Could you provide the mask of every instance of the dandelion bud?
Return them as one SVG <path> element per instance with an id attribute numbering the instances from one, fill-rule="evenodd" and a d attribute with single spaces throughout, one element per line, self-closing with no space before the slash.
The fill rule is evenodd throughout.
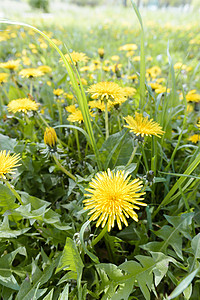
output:
<path id="1" fill-rule="evenodd" d="M 56 132 L 55 132 L 54 128 L 50 127 L 49 128 L 47 127 L 44 134 L 44 143 L 49 146 L 53 148 L 54 147 L 56 146 L 57 138 Z"/>
<path id="2" fill-rule="evenodd" d="M 102 58 L 103 60 L 104 56 L 105 53 L 103 48 L 99 48 L 98 51 L 98 53 L 100 57 L 101 60 Z"/>

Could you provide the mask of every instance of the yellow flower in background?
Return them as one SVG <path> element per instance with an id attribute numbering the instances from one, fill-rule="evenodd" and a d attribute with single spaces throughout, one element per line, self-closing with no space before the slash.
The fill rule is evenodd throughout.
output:
<path id="1" fill-rule="evenodd" d="M 79 52 L 72 51 L 74 52 L 70 53 L 70 57 L 69 54 L 65 54 L 65 56 L 67 60 L 70 64 L 72 64 L 72 60 L 73 61 L 75 65 L 79 62 L 87 62 L 89 58 L 87 57 L 85 53 Z M 62 59 L 59 60 L 62 62 Z"/>
<path id="2" fill-rule="evenodd" d="M 84 205 L 85 205 L 84 209 L 88 209 L 91 211 L 87 214 L 91 215 L 90 220 L 94 221 L 97 220 L 96 227 L 97 227 L 101 224 L 102 229 L 107 223 L 109 232 L 114 226 L 116 220 L 119 230 L 122 230 L 122 223 L 128 226 L 127 218 L 131 217 L 133 219 L 137 222 L 138 220 L 138 214 L 134 211 L 139 209 L 138 205 L 146 206 L 146 204 L 140 201 L 145 198 L 141 198 L 145 193 L 141 191 L 142 187 L 142 181 L 137 179 L 130 181 L 129 173 L 125 173 L 125 171 L 118 171 L 115 173 L 109 170 L 97 173 L 95 177 L 89 184 L 90 188 L 86 189 L 86 195 L 87 199 L 83 201 Z"/>
<path id="3" fill-rule="evenodd" d="M 44 143 L 49 146 L 53 148 L 53 146 L 54 148 L 57 142 L 57 136 L 54 128 L 50 127 L 46 127 L 46 129 L 44 135 Z"/>
<path id="4" fill-rule="evenodd" d="M 63 94 L 64 92 L 64 90 L 62 89 L 54 89 L 53 91 L 54 95 L 59 96 Z"/>
<path id="5" fill-rule="evenodd" d="M 31 78 L 43 76 L 44 74 L 43 72 L 36 68 L 26 68 L 28 69 L 24 69 L 19 72 L 19 75 L 23 78 Z"/>
<path id="6" fill-rule="evenodd" d="M 191 136 L 188 138 L 188 141 L 192 141 L 191 142 L 196 144 L 199 140 L 200 142 L 200 134 L 195 134 Z"/>
<path id="7" fill-rule="evenodd" d="M 22 57 L 23 64 L 28 66 L 31 65 L 31 61 L 29 57 L 25 56 Z"/>
<path id="8" fill-rule="evenodd" d="M 77 109 L 69 115 L 67 119 L 69 122 L 76 122 L 80 123 L 83 122 L 83 116 L 81 110 Z"/>
<path id="9" fill-rule="evenodd" d="M 70 105 L 66 107 L 65 108 L 67 112 L 74 113 L 76 110 L 76 106 L 74 105 Z"/>
<path id="10" fill-rule="evenodd" d="M 13 71 L 17 69 L 18 68 L 20 64 L 20 60 L 8 60 L 10 61 L 0 63 L 0 68 L 3 68 L 8 69 Z"/>
<path id="11" fill-rule="evenodd" d="M 117 55 L 115 55 L 111 57 L 111 60 L 115 61 L 119 61 L 120 57 Z"/>
<path id="12" fill-rule="evenodd" d="M 133 56 L 133 61 L 138 62 L 140 61 L 140 56 L 135 56 L 134 58 Z"/>
<path id="13" fill-rule="evenodd" d="M 40 43 L 40 47 L 43 49 L 47 49 L 48 47 L 48 46 L 45 42 L 41 42 L 43 43 Z"/>
<path id="14" fill-rule="evenodd" d="M 46 65 L 42 65 L 37 68 L 37 69 L 45 74 L 47 73 L 51 73 L 52 72 L 52 68 Z"/>
<path id="15" fill-rule="evenodd" d="M 158 83 L 156 82 L 151 82 L 153 83 L 148 83 L 148 85 L 153 89 L 151 90 L 155 90 L 161 88 L 163 87 Z"/>
<path id="16" fill-rule="evenodd" d="M 148 74 L 153 78 L 155 78 L 160 75 L 162 71 L 161 72 L 161 68 L 157 66 L 154 66 L 146 70 L 147 75 Z"/>
<path id="17" fill-rule="evenodd" d="M 10 155 L 10 150 L 6 155 L 6 150 L 2 150 L 4 151 L 0 151 L 0 177 L 5 177 L 4 175 L 8 174 L 9 173 L 11 174 L 15 173 L 16 169 L 16 167 L 22 165 L 17 163 L 20 161 L 20 154 L 16 154 Z"/>
<path id="18" fill-rule="evenodd" d="M 8 103 L 7 107 L 8 111 L 14 113 L 19 112 L 23 111 L 21 112 L 27 113 L 29 111 L 37 111 L 39 106 L 35 101 L 31 100 L 28 98 L 22 98 L 20 99 L 12 100 L 12 101 Z"/>
<path id="19" fill-rule="evenodd" d="M 67 120 L 70 122 L 76 122 L 80 123 L 84 121 L 83 118 L 83 116 L 81 110 L 76 108 L 74 112 L 72 106 L 71 107 L 72 113 L 68 116 Z M 90 110 L 90 114 L 93 118 L 94 115 Z M 69 108 L 68 106 L 68 110 L 69 112 Z M 67 111 L 67 108 L 66 109 Z"/>
<path id="20" fill-rule="evenodd" d="M 148 120 L 148 117 L 143 117 L 142 114 L 136 112 L 135 114 L 135 118 L 131 117 L 133 116 L 128 116 L 123 119 L 129 124 L 124 126 L 124 127 L 129 128 L 131 132 L 135 133 L 136 136 L 141 135 L 143 138 L 146 134 L 147 137 L 148 135 L 150 136 L 154 135 L 158 137 L 160 137 L 160 135 L 163 135 L 164 131 L 163 131 L 161 126 L 152 119 Z"/>
<path id="21" fill-rule="evenodd" d="M 106 101 L 110 100 L 113 101 L 113 100 L 117 101 L 121 101 L 126 100 L 126 95 L 124 89 L 117 84 L 118 83 L 110 82 L 99 82 L 99 83 L 92 85 L 87 91 L 91 94 L 91 98 L 94 99 L 99 99 L 103 101 L 106 100 Z"/>
<path id="22" fill-rule="evenodd" d="M 92 100 L 94 101 L 89 101 L 88 105 L 89 105 L 91 109 L 96 108 L 101 111 L 105 111 L 105 106 L 104 102 L 103 102 L 100 100 Z M 112 105 L 111 106 L 111 101 L 108 101 L 108 103 L 107 108 L 109 112 L 110 110 L 110 109 Z"/>
<path id="23" fill-rule="evenodd" d="M 190 102 L 199 102 L 200 100 L 200 94 L 197 93 L 195 89 L 190 91 L 186 94 L 186 99 L 188 102 L 192 101 Z"/>
<path id="24" fill-rule="evenodd" d="M 197 126 L 200 130 L 200 119 L 197 123 Z"/>
<path id="25" fill-rule="evenodd" d="M 187 66 L 181 62 L 177 62 L 176 64 L 175 62 L 174 69 L 177 70 L 181 70 L 179 69 L 186 70 L 187 68 Z"/>
<path id="26" fill-rule="evenodd" d="M 155 93 L 159 94 L 163 93 L 167 92 L 165 93 L 170 93 L 170 88 L 167 88 L 162 86 L 160 87 L 155 89 Z"/>
<path id="27" fill-rule="evenodd" d="M 137 90 L 135 88 L 131 87 L 124 87 L 123 89 L 127 97 L 130 97 L 136 94 Z"/>
<path id="28" fill-rule="evenodd" d="M 103 48 L 99 48 L 98 51 L 99 56 L 102 60 L 103 59 L 105 52 Z"/>
<path id="29" fill-rule="evenodd" d="M 136 44 L 126 44 L 120 47 L 119 48 L 120 51 L 133 51 L 137 49 L 138 48 Z"/>
<path id="30" fill-rule="evenodd" d="M 7 82 L 7 77 L 8 79 L 9 74 L 5 73 L 0 73 L 0 84 L 5 83 L 3 82 Z"/>

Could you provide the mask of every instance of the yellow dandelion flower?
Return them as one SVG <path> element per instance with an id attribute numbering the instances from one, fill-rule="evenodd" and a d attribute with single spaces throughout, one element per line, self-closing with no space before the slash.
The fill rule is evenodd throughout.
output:
<path id="1" fill-rule="evenodd" d="M 120 47 L 119 48 L 120 51 L 133 51 L 137 49 L 138 48 L 136 44 L 126 44 Z"/>
<path id="2" fill-rule="evenodd" d="M 200 100 L 200 94 L 196 93 L 196 90 L 192 90 L 188 92 L 186 96 L 186 99 L 189 103 L 190 101 L 193 102 L 199 102 Z"/>
<path id="3" fill-rule="evenodd" d="M 167 92 L 165 93 L 170 93 L 170 88 L 167 88 L 162 86 L 160 87 L 155 89 L 155 93 L 159 94 L 163 93 Z"/>
<path id="4" fill-rule="evenodd" d="M 195 134 L 191 136 L 188 138 L 188 141 L 192 141 L 191 142 L 196 144 L 199 140 L 200 142 L 200 134 Z"/>
<path id="5" fill-rule="evenodd" d="M 124 89 L 123 87 L 124 91 L 128 98 L 129 97 L 135 95 L 137 91 L 135 88 L 131 87 L 124 87 Z"/>
<path id="6" fill-rule="evenodd" d="M 37 69 L 44 73 L 44 74 L 49 73 L 53 72 L 52 71 L 52 68 L 46 65 L 42 65 L 37 68 Z"/>
<path id="7" fill-rule="evenodd" d="M 19 75 L 23 78 L 30 78 L 43 76 L 44 74 L 43 72 L 36 68 L 26 68 L 28 69 L 24 69 L 19 72 Z"/>
<path id="8" fill-rule="evenodd" d="M 161 88 L 163 87 L 158 83 L 154 82 L 153 82 L 152 83 L 148 83 L 148 85 L 153 89 L 151 90 L 155 90 Z"/>
<path id="9" fill-rule="evenodd" d="M 91 98 L 94 99 L 99 99 L 103 101 L 105 100 L 109 101 L 108 100 L 114 101 L 112 100 L 119 101 L 126 100 L 126 95 L 123 88 L 118 85 L 117 83 L 111 82 L 99 82 L 99 83 L 92 85 L 87 91 L 92 95 Z"/>
<path id="10" fill-rule="evenodd" d="M 148 117 L 143 117 L 142 114 L 136 112 L 135 115 L 135 120 L 132 116 L 128 116 L 124 118 L 128 125 L 123 126 L 128 128 L 132 131 L 130 132 L 134 132 L 136 136 L 141 135 L 143 138 L 145 135 L 149 136 L 147 135 L 151 136 L 154 135 L 158 137 L 164 133 L 161 126 L 152 119 L 148 120 Z"/>
<path id="11" fill-rule="evenodd" d="M 140 56 L 135 56 L 133 59 L 133 61 L 138 62 L 140 61 Z"/>
<path id="12" fill-rule="evenodd" d="M 95 177 L 89 184 L 90 188 L 86 189 L 86 194 L 84 195 L 88 198 L 83 201 L 85 206 L 84 209 L 90 209 L 89 215 L 91 215 L 90 220 L 94 221 L 98 219 L 96 226 L 97 227 L 101 224 L 102 229 L 107 223 L 109 232 L 114 226 L 116 220 L 118 227 L 121 231 L 123 222 L 127 227 L 128 225 L 127 219 L 129 216 L 137 222 L 138 218 L 137 214 L 134 209 L 138 210 L 139 209 L 138 205 L 146 206 L 146 204 L 140 201 L 145 198 L 139 198 L 146 193 L 141 192 L 142 187 L 142 182 L 138 179 L 131 181 L 129 174 L 124 171 L 118 171 L 115 173 L 109 170 L 101 173 L 97 173 Z"/>
<path id="13" fill-rule="evenodd" d="M 54 95 L 59 96 L 63 94 L 64 92 L 64 90 L 62 89 L 54 89 L 53 91 Z"/>
<path id="14" fill-rule="evenodd" d="M 10 150 L 6 155 L 6 150 L 2 150 L 4 151 L 0 151 L 0 177 L 5 177 L 4 175 L 8 174 L 8 173 L 12 174 L 15 173 L 16 167 L 22 165 L 18 163 L 20 159 L 20 154 L 16 154 L 10 155 Z"/>
<path id="15" fill-rule="evenodd" d="M 51 127 L 46 127 L 46 129 L 44 135 L 44 143 L 49 146 L 53 148 L 53 146 L 54 148 L 57 142 L 57 137 L 55 129 Z"/>
<path id="16" fill-rule="evenodd" d="M 200 130 L 200 119 L 197 123 L 197 126 Z"/>
<path id="17" fill-rule="evenodd" d="M 23 64 L 28 66 L 31 65 L 31 61 L 29 57 L 25 56 L 22 57 Z"/>
<path id="18" fill-rule="evenodd" d="M 149 74 L 152 78 L 156 78 L 157 76 L 161 74 L 162 71 L 160 67 L 156 66 L 154 66 L 146 70 L 147 74 Z"/>
<path id="19" fill-rule="evenodd" d="M 74 105 L 70 105 L 66 107 L 65 106 L 66 111 L 72 113 L 76 112 L 76 106 Z"/>
<path id="20" fill-rule="evenodd" d="M 3 68 L 11 70 L 15 70 L 19 67 L 20 63 L 20 60 L 9 60 L 9 61 L 1 63 L 0 64 L 0 68 Z"/>
<path id="21" fill-rule="evenodd" d="M 39 106 L 35 101 L 31 100 L 28 98 L 22 98 L 14 100 L 10 101 L 7 107 L 8 111 L 14 113 L 22 111 L 22 112 L 27 113 L 29 111 L 37 111 Z"/>
<path id="22" fill-rule="evenodd" d="M 81 110 L 77 109 L 69 115 L 67 119 L 69 122 L 76 122 L 80 123 L 83 122 L 83 116 Z"/>
<path id="23" fill-rule="evenodd" d="M 88 103 L 91 109 L 96 108 L 100 110 L 101 111 L 105 111 L 105 106 L 104 102 L 103 102 L 100 100 L 92 100 L 94 101 L 89 101 L 89 103 Z M 110 103 L 112 102 L 109 101 L 107 107 L 108 111 L 110 111 L 111 106 L 112 106 L 114 105 Z"/>
<path id="24" fill-rule="evenodd" d="M 67 60 L 71 65 L 73 60 L 74 64 L 77 64 L 79 62 L 87 62 L 89 58 L 87 57 L 85 53 L 79 52 L 72 51 L 74 52 L 70 53 L 70 56 L 69 54 L 65 54 L 65 56 Z M 59 60 L 62 61 L 62 59 Z"/>
<path id="25" fill-rule="evenodd" d="M 5 83 L 3 82 L 7 82 L 7 77 L 8 79 L 9 74 L 5 73 L 0 73 L 0 84 Z"/>
<path id="26" fill-rule="evenodd" d="M 119 61 L 120 57 L 117 55 L 113 55 L 111 58 L 111 60 L 115 61 Z"/>
<path id="27" fill-rule="evenodd" d="M 186 65 L 181 62 L 177 62 L 176 64 L 175 62 L 174 68 L 175 70 L 179 70 L 180 69 L 184 70 L 188 67 Z"/>

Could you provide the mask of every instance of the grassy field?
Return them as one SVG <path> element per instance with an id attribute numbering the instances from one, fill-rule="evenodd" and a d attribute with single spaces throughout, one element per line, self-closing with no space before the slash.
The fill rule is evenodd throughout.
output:
<path id="1" fill-rule="evenodd" d="M 200 29 L 198 13 L 175 9 L 151 11 L 141 9 L 141 17 L 136 7 L 102 6 L 94 8 L 56 3 L 51 5 L 49 14 L 42 14 L 30 10 L 27 4 L 14 1 L 1 1 L 0 62 L 0 278 L 0 297 L 4 300 L 42 300 L 78 300 L 187 299 L 196 300 L 200 298 L 199 275 L 200 211 L 199 207 L 200 195 L 199 184 L 200 164 L 200 54 Z M 139 21 L 143 22 L 143 30 Z"/>

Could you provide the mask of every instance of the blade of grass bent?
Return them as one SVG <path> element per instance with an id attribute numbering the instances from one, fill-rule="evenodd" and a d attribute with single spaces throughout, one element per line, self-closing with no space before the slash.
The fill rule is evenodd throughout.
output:
<path id="1" fill-rule="evenodd" d="M 101 165 L 99 157 L 99 155 L 94 136 L 93 132 L 89 113 L 89 109 L 87 104 L 87 100 L 82 84 L 80 80 L 80 75 L 79 77 L 79 81 L 80 87 L 79 89 L 78 83 L 76 79 L 75 74 L 65 56 L 55 43 L 44 33 L 35 27 L 31 25 L 22 22 L 18 22 L 7 20 L 0 20 L 0 23 L 4 23 L 14 25 L 18 25 L 28 27 L 32 29 L 37 32 L 45 38 L 55 49 L 58 52 L 62 59 L 66 68 L 72 83 L 73 88 L 76 94 L 77 98 L 83 117 L 85 124 L 86 129 L 90 138 L 91 144 L 96 157 L 98 168 L 101 169 Z"/>
<path id="2" fill-rule="evenodd" d="M 141 28 L 141 36 L 140 53 L 140 108 L 143 112 L 143 109 L 145 105 L 145 52 L 144 35 L 144 31 L 142 19 L 139 11 L 138 8 L 135 3 L 131 0 L 132 5 L 134 9 L 140 24 Z"/>

